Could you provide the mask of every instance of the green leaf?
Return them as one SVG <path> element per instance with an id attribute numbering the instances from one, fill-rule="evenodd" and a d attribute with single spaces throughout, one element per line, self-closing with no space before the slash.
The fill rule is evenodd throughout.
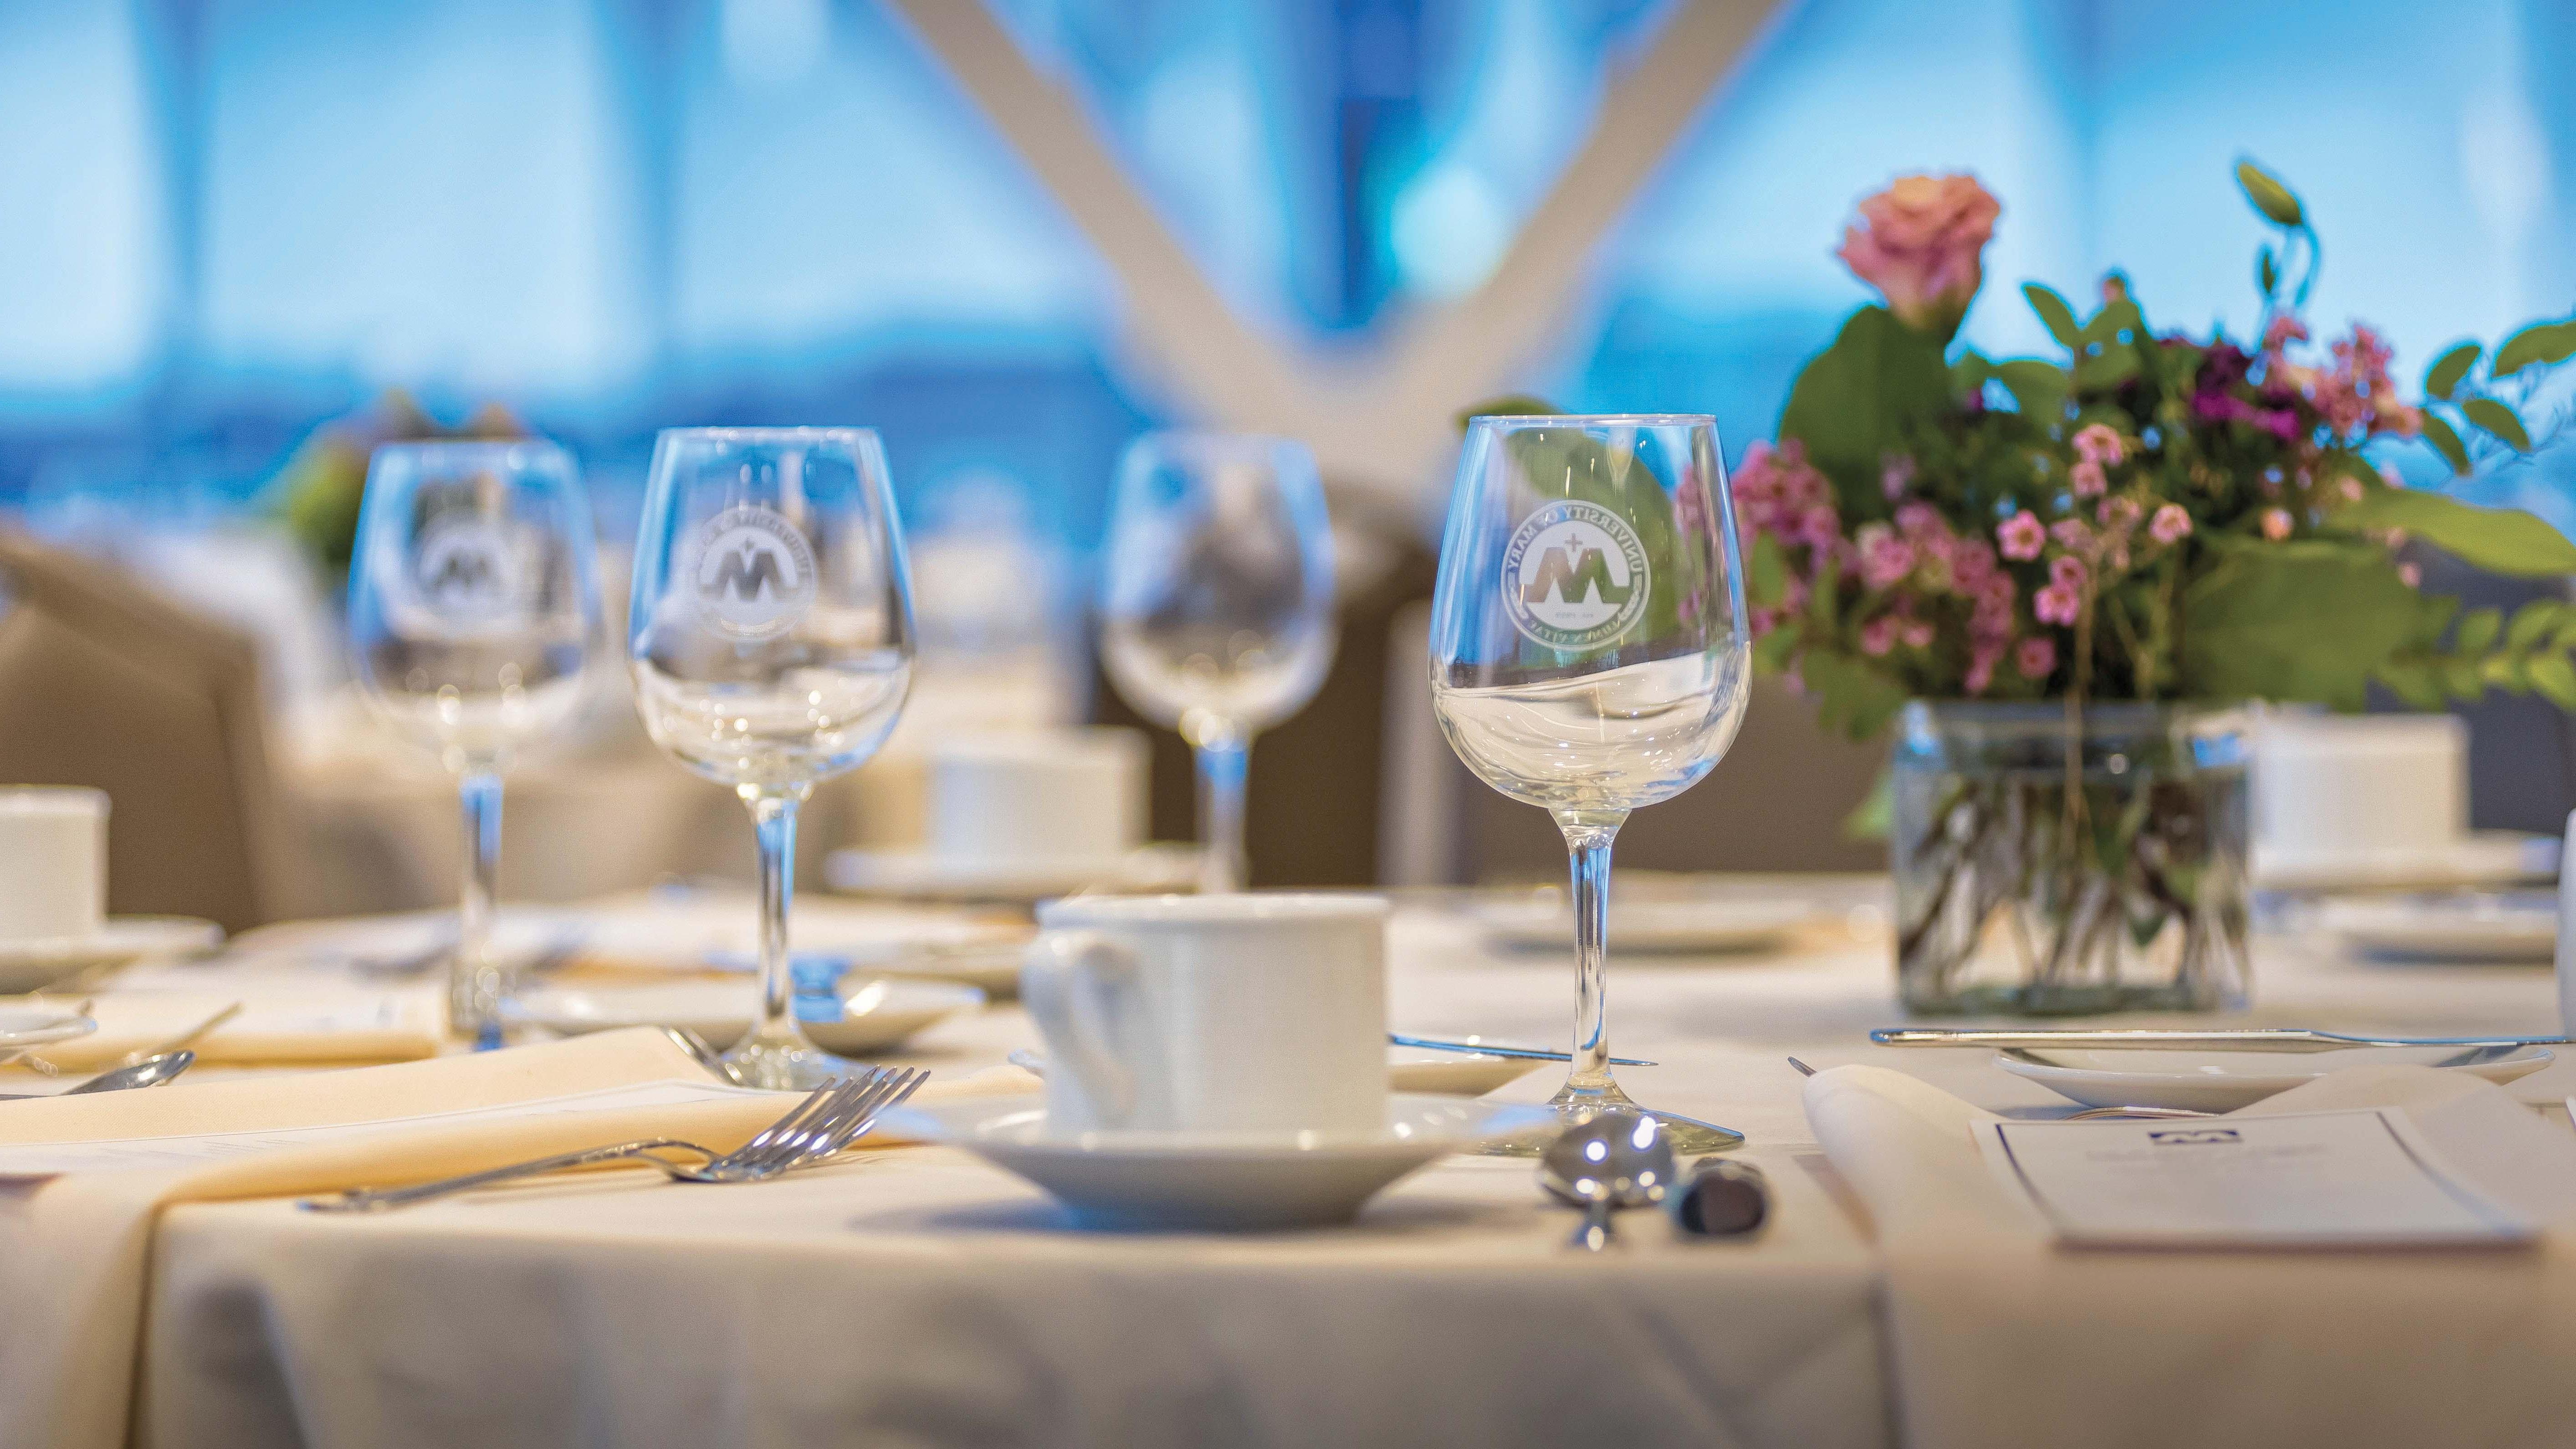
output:
<path id="1" fill-rule="evenodd" d="M 2054 338 L 2071 350 L 2076 348 L 2081 331 L 2074 312 L 2063 296 L 2043 284 L 2033 282 L 2023 284 L 2022 290 L 2031 307 Z"/>
<path id="2" fill-rule="evenodd" d="M 2562 606 L 2553 600 L 2539 599 L 2527 603 L 2516 611 L 2504 634 L 2503 644 L 2506 649 L 2519 652 L 2534 648 L 2561 618 Z"/>
<path id="3" fill-rule="evenodd" d="M 1803 441 L 1809 461 L 1832 480 L 1848 517 L 1884 509 L 1881 479 L 1884 456 L 1906 449 L 1909 432 L 1927 427 L 1953 407 L 1950 376 L 1939 341 L 1905 326 L 1883 307 L 1867 306 L 1852 313 L 1833 343 L 1800 370 L 1780 419 L 1779 434 Z"/>
<path id="4" fill-rule="evenodd" d="M 2482 352 L 2481 345 L 2473 341 L 2460 343 L 2442 354 L 2429 366 L 2424 379 L 2424 391 L 2430 397 L 2450 399 Z"/>
<path id="5" fill-rule="evenodd" d="M 2456 657 L 2443 661 L 2442 670 L 2445 683 L 2450 694 L 2460 700 L 2474 702 L 2484 695 L 2486 682 L 2478 661 L 2474 659 Z"/>
<path id="6" fill-rule="evenodd" d="M 1854 807 L 1841 823 L 1840 831 L 1844 839 L 1857 842 L 1884 841 L 1891 835 L 1893 824 L 1893 766 L 1883 766 L 1868 795 Z"/>
<path id="7" fill-rule="evenodd" d="M 2531 657 L 2526 667 L 2533 688 L 2563 710 L 2576 712 L 2576 665 L 2572 665 L 2566 655 L 2558 653 L 2543 653 Z"/>
<path id="8" fill-rule="evenodd" d="M 1777 538 L 1767 531 L 1754 536 L 1747 578 L 1749 603 L 1762 607 L 1775 606 L 1785 594 L 1786 572 L 1782 548 Z"/>
<path id="9" fill-rule="evenodd" d="M 1997 365 L 1994 372 L 2012 394 L 2022 415 L 2044 425 L 2053 424 L 2062 420 L 2071 382 L 2066 369 L 2056 364 L 2038 359 L 2012 359 Z"/>
<path id="10" fill-rule="evenodd" d="M 2540 517 L 2518 509 L 2478 507 L 2435 492 L 2382 486 L 2337 512 L 2333 521 L 2340 528 L 2402 528 L 2475 567 L 2496 573 L 2525 577 L 2548 577 L 2576 573 L 2576 543 Z"/>
<path id="11" fill-rule="evenodd" d="M 1804 655 L 1800 665 L 1802 679 L 1819 700 L 1820 719 L 1858 741 L 1877 734 L 1903 706 L 1909 696 L 1903 686 L 1879 668 L 1853 656 L 1821 651 Z"/>
<path id="12" fill-rule="evenodd" d="M 2466 475 L 2471 471 L 2471 463 L 2464 443 L 2449 423 L 2439 415 L 2427 410 L 2423 414 L 2423 436 L 2450 464 L 2455 474 Z"/>
<path id="13" fill-rule="evenodd" d="M 2438 710 L 2447 706 L 2446 694 L 2431 662 L 2418 659 L 2400 659 L 2384 664 L 2378 673 L 2378 680 L 2402 701 L 2417 709 Z"/>
<path id="14" fill-rule="evenodd" d="M 2137 375 L 2140 368 L 2139 354 L 2134 347 L 2124 344 L 2111 344 L 2101 355 L 2080 357 L 2075 369 L 2075 380 L 2079 388 L 2088 391 L 2105 391 L 2118 387 Z"/>
<path id="15" fill-rule="evenodd" d="M 2503 402 L 2487 396 L 2472 396 L 2459 405 L 2469 421 L 2519 451 L 2528 452 L 2532 446 L 2530 437 L 2519 416 Z"/>
<path id="16" fill-rule="evenodd" d="M 2510 653 L 2495 653 L 2487 656 L 2479 662 L 2481 677 L 2488 685 L 2515 693 L 2526 693 L 2531 687 L 2525 660 Z"/>
<path id="17" fill-rule="evenodd" d="M 2267 244 L 2261 248 L 2258 254 L 2256 277 L 2260 295 L 2267 299 L 2271 298 L 2277 291 L 2280 279 L 2276 255 L 2273 248 Z"/>
<path id="18" fill-rule="evenodd" d="M 2576 354 L 2576 318 L 2566 321 L 2533 324 L 2514 334 L 2498 348 L 2490 373 L 2493 378 L 2500 379 L 2514 375 L 2533 364 L 2555 365 Z"/>
<path id="19" fill-rule="evenodd" d="M 2483 652 L 2493 644 L 2502 628 L 2503 616 L 2500 608 L 2482 608 L 2469 613 L 2460 620 L 2453 647 L 2460 653 L 2471 654 Z"/>
<path id="20" fill-rule="evenodd" d="M 2369 682 L 2414 635 L 2424 601 L 2399 579 L 2384 550 L 2360 540 L 2310 539 L 2267 544 L 2210 539 L 2219 561 L 2185 591 L 2181 685 L 2188 696 L 2226 700 L 2256 698 L 2322 702 L 2344 710 L 2361 708 Z"/>
<path id="21" fill-rule="evenodd" d="M 2279 226 L 2296 228 L 2304 224 L 2303 208 L 2297 196 L 2281 181 L 2249 159 L 2238 162 L 2235 172 L 2240 188 L 2258 211 Z"/>
<path id="22" fill-rule="evenodd" d="M 1994 376 L 1994 364 L 1981 353 L 1972 348 L 1964 350 L 1961 356 L 1950 365 L 1950 377 L 1954 396 L 1964 399 L 1981 392 L 1986 382 Z"/>

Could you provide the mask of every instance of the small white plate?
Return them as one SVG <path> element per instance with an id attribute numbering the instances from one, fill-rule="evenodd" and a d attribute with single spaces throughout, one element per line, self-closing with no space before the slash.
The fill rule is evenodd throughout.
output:
<path id="1" fill-rule="evenodd" d="M 1815 917 L 1814 907 L 1803 901 L 1722 900 L 1690 902 L 1614 902 L 1609 921 L 1610 950 L 1614 956 L 1637 954 L 1747 953 L 1778 946 L 1791 930 Z M 1574 922 L 1570 907 L 1558 902 L 1534 901 L 1486 906 L 1475 913 L 1494 944 L 1516 949 L 1572 951 Z"/>
<path id="2" fill-rule="evenodd" d="M 2424 889 L 2504 885 L 2552 879 L 2557 870 L 2558 839 L 2549 835 L 2509 831 L 2474 831 L 2457 840 L 2404 851 L 2371 854 L 2294 856 L 2256 849 L 2249 869 L 2254 886 L 2285 891 Z"/>
<path id="3" fill-rule="evenodd" d="M 36 1007 L 0 1007 L 0 1062 L 28 1050 L 92 1033 L 98 1028 L 95 1019 L 57 1009 Z"/>
<path id="4" fill-rule="evenodd" d="M 2325 903 L 2318 916 L 2320 926 L 2337 934 L 2356 950 L 2379 957 L 2445 962 L 2551 962 L 2558 937 L 2556 900 L 2543 892 L 2511 894 L 2472 893 L 2453 896 L 2336 900 Z"/>
<path id="5" fill-rule="evenodd" d="M 1478 1097 L 1523 1076 L 1546 1063 L 1525 1058 L 1504 1057 L 1485 1053 L 1461 1053 L 1391 1045 L 1388 1050 L 1390 1091 L 1460 1097 Z M 1047 1061 L 1040 1052 L 1013 1052 L 1011 1062 L 1043 1077 Z"/>
<path id="6" fill-rule="evenodd" d="M 824 875 L 831 888 L 852 893 L 957 902 L 998 902 L 1025 904 L 1086 891 L 1153 893 L 1192 890 L 1199 876 L 1200 858 L 1195 846 L 1158 844 L 1108 856 L 1047 859 L 973 859 L 939 856 L 923 851 L 838 851 L 825 858 Z"/>
<path id="7" fill-rule="evenodd" d="M 2459 1052 L 2451 1048 L 2357 1048 L 2320 1052 L 2180 1051 L 2054 1048 L 2031 1052 L 2038 1062 L 1998 1053 L 1995 1061 L 2003 1070 L 2041 1084 L 2085 1106 L 2141 1106 L 2221 1112 L 2236 1110 L 2340 1069 L 2368 1065 L 2435 1065 Z M 2447 1068 L 2503 1084 L 2538 1071 L 2554 1058 L 2549 1050 L 2532 1046 L 2496 1060 Z"/>
<path id="8" fill-rule="evenodd" d="M 740 1038 L 749 1024 L 754 989 L 748 983 L 706 982 L 630 988 L 550 989 L 522 992 L 503 1007 L 510 1018 L 570 1036 L 647 1024 L 684 1027 L 721 1050 Z M 859 1055 L 889 1050 L 933 1024 L 983 1005 L 984 994 L 970 987 L 922 981 L 876 980 L 849 987 L 838 1019 L 798 1016 L 798 1027 L 813 1044 L 838 1055 Z"/>
<path id="9" fill-rule="evenodd" d="M 21 994 L 40 991 L 81 970 L 153 957 L 174 957 L 198 954 L 222 942 L 223 930 L 211 921 L 183 917 L 137 916 L 109 918 L 98 932 L 86 936 L 0 942 L 0 994 Z"/>
<path id="10" fill-rule="evenodd" d="M 1219 1133 L 1102 1132 L 1062 1138 L 1047 1135 L 1041 1097 L 1029 1095 L 910 1105 L 885 1113 L 889 1131 L 967 1149 L 1049 1191 L 1085 1226 L 1120 1229 L 1201 1230 L 1273 1230 L 1347 1223 L 1374 1194 L 1439 1157 L 1533 1129 L 1552 1119 L 1545 1107 L 1407 1094 L 1390 1096 L 1385 1130 L 1373 1133 L 1271 1132 Z"/>

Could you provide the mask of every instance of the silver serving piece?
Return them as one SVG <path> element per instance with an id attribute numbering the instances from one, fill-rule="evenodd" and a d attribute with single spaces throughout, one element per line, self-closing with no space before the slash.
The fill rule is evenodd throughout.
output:
<path id="1" fill-rule="evenodd" d="M 1605 1109 L 1559 1135 L 1541 1154 L 1538 1176 L 1543 1189 L 1560 1201 L 1584 1209 L 1585 1217 L 1568 1245 L 1595 1252 L 1605 1249 L 1613 1237 L 1612 1214 L 1616 1210 L 1662 1203 L 1676 1176 L 1676 1154 L 1657 1117 L 1630 1109 Z"/>
<path id="2" fill-rule="evenodd" d="M 182 1050 L 157 1054 L 108 1070 L 60 1093 L 34 1094 L 0 1094 L 0 1101 L 33 1100 L 41 1097 L 79 1095 L 145 1088 L 165 1084 L 186 1071 L 197 1058 L 193 1051 Z"/>
<path id="3" fill-rule="evenodd" d="M 2568 1036 L 2380 1037 L 2336 1033 L 2304 1028 L 2274 1027 L 2197 1030 L 2149 1029 L 2063 1029 L 1894 1027 L 1872 1030 L 1869 1038 L 1879 1045 L 1905 1047 L 2051 1048 L 2055 1047 L 2312 1052 L 2360 1048 L 2445 1047 L 2467 1049 L 2511 1049 L 2572 1044 Z"/>

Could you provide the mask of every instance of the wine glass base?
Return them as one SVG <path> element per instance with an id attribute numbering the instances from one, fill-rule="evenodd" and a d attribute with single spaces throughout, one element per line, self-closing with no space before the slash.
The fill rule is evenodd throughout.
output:
<path id="1" fill-rule="evenodd" d="M 811 1091 L 853 1074 L 851 1064 L 802 1042 L 751 1038 L 722 1054 L 720 1060 L 742 1086 L 773 1091 Z"/>
<path id="2" fill-rule="evenodd" d="M 1588 1121 L 1603 1110 L 1636 1112 L 1656 1118 L 1677 1156 L 1686 1157 L 1704 1155 L 1737 1147 L 1745 1142 L 1743 1134 L 1722 1126 L 1672 1114 L 1636 1103 L 1614 1083 L 1603 1090 L 1578 1091 L 1570 1085 L 1560 1090 L 1546 1105 L 1557 1120 L 1489 1143 L 1478 1149 L 1482 1155 L 1530 1158 L 1539 1157 L 1560 1132 Z"/>

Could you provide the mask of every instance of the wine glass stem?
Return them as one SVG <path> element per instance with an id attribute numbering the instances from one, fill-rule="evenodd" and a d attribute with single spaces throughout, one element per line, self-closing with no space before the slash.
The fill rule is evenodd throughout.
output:
<path id="1" fill-rule="evenodd" d="M 1205 893 L 1228 893 L 1245 889 L 1248 879 L 1244 810 L 1249 740 L 1241 731 L 1227 730 L 1202 732 L 1193 742 L 1197 773 L 1202 859 L 1200 890 Z"/>
<path id="2" fill-rule="evenodd" d="M 449 1006 L 452 1029 L 474 1038 L 479 1048 L 499 1045 L 499 1006 L 508 986 L 491 942 L 501 838 L 503 783 L 498 772 L 488 768 L 470 768 L 459 778 L 464 842 L 457 941 L 449 968 Z"/>
<path id="3" fill-rule="evenodd" d="M 1569 850 L 1578 968 L 1578 1001 L 1566 1094 L 1607 1096 L 1616 1093 L 1606 1032 L 1606 945 L 1613 842 L 1626 812 L 1563 812 L 1556 815 Z"/>
<path id="4" fill-rule="evenodd" d="M 760 926 L 758 955 L 760 986 L 759 1018 L 749 1039 L 754 1042 L 802 1045 L 792 1021 L 793 987 L 788 935 L 795 853 L 795 828 L 799 797 L 794 793 L 748 790 L 743 793 L 754 823 L 759 858 Z"/>

